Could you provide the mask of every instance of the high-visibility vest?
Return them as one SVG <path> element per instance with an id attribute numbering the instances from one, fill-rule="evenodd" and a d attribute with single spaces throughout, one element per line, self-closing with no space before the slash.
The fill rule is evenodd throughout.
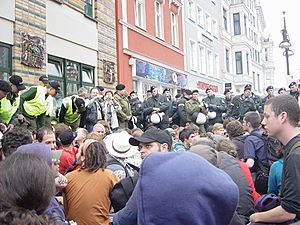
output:
<path id="1" fill-rule="evenodd" d="M 74 113 L 73 114 L 72 103 L 72 97 L 74 97 L 78 98 L 78 96 L 71 96 L 67 97 L 63 99 L 63 103 L 62 103 L 67 110 L 65 115 L 64 118 L 65 122 L 71 124 L 77 121 L 80 117 L 80 116 L 79 112 L 78 107 Z"/>
<path id="2" fill-rule="evenodd" d="M 41 86 L 37 86 L 37 91 L 36 95 L 33 99 L 29 101 L 25 101 L 23 105 L 24 109 L 28 115 L 34 116 L 38 116 L 46 112 L 47 108 L 46 101 L 46 87 Z"/>
<path id="3" fill-rule="evenodd" d="M 17 96 L 12 105 L 11 102 L 7 97 L 6 97 L 1 100 L 0 114 L 0 118 L 4 123 L 8 124 L 11 120 L 12 117 L 16 112 L 19 106 L 20 100 L 20 96 Z"/>

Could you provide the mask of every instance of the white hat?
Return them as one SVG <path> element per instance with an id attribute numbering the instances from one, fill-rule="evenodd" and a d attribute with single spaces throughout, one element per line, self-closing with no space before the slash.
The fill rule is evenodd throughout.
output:
<path id="1" fill-rule="evenodd" d="M 113 156 L 121 158 L 126 158 L 132 156 L 138 152 L 138 148 L 139 147 L 130 145 L 129 140 L 132 136 L 127 133 L 126 131 L 121 131 L 123 132 L 115 133 L 111 134 L 107 136 L 104 140 L 104 142 L 109 153 L 110 154 Z"/>
<path id="2" fill-rule="evenodd" d="M 162 119 L 165 114 L 166 113 L 161 112 L 163 113 L 153 113 L 150 117 L 150 122 L 154 124 L 159 124 L 162 120 Z"/>
<path id="3" fill-rule="evenodd" d="M 207 114 L 208 118 L 211 119 L 215 119 L 216 117 L 216 112 L 212 111 L 209 111 Z"/>

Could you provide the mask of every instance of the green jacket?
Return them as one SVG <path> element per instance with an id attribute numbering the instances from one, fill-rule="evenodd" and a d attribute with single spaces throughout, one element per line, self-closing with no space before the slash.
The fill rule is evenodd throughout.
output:
<path id="1" fill-rule="evenodd" d="M 177 113 L 179 117 L 179 122 L 180 124 L 178 125 L 182 126 L 186 126 L 187 120 L 187 113 L 185 107 L 185 103 L 190 99 L 183 97 L 178 101 L 177 106 Z"/>
<path id="2" fill-rule="evenodd" d="M 119 93 L 115 93 L 114 98 L 119 104 L 121 106 L 122 110 L 117 111 L 117 115 L 119 120 L 122 122 L 128 121 L 128 119 L 127 117 L 132 115 L 131 113 L 131 109 L 130 104 L 128 98 L 128 97 L 126 94 L 122 95 L 117 94 Z"/>
<path id="3" fill-rule="evenodd" d="M 260 113 L 263 113 L 264 108 L 263 110 L 263 108 L 262 101 L 260 97 L 260 96 L 257 95 L 253 93 L 252 96 L 249 97 L 252 98 L 256 106 L 256 110 Z"/>
<path id="4" fill-rule="evenodd" d="M 188 100 L 185 104 L 185 108 L 187 115 L 187 120 L 190 121 L 192 120 L 192 117 L 193 113 L 198 112 L 205 112 L 205 109 L 199 101 L 194 99 L 192 99 Z"/>
<path id="5" fill-rule="evenodd" d="M 233 98 L 232 102 L 233 106 L 232 113 L 230 116 L 236 119 L 238 119 L 242 120 L 245 114 L 250 111 L 256 111 L 256 106 L 252 98 L 248 97 L 246 97 L 242 94 L 243 95 L 238 95 Z"/>

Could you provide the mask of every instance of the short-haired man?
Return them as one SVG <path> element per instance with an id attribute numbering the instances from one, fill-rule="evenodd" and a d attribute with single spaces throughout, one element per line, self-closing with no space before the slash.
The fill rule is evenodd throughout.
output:
<path id="1" fill-rule="evenodd" d="M 56 144 L 56 139 L 54 131 L 51 128 L 45 127 L 38 129 L 36 136 L 37 141 L 40 143 L 46 144 L 50 146 L 51 150 L 56 150 L 57 145 Z"/>
<path id="2" fill-rule="evenodd" d="M 131 122 L 133 123 L 135 122 L 135 125 L 140 128 L 141 128 L 142 123 L 143 119 L 143 116 L 142 103 L 139 99 L 136 91 L 132 91 L 131 93 L 130 91 L 130 97 L 129 102 L 131 107 L 132 115 L 133 116 L 136 118 L 136 121 Z"/>
<path id="3" fill-rule="evenodd" d="M 171 150 L 172 144 L 172 139 L 170 135 L 165 131 L 157 128 L 152 127 L 148 129 L 139 137 L 133 137 L 129 139 L 129 143 L 134 146 L 139 146 L 139 152 L 140 150 L 142 160 L 144 159 L 150 154 L 154 152 L 167 152 Z"/>
<path id="4" fill-rule="evenodd" d="M 300 169 L 299 165 L 300 163 L 300 148 L 299 144 L 300 140 L 299 128 L 297 127 L 300 113 L 300 109 L 297 101 L 292 96 L 277 96 L 267 101 L 264 108 L 264 118 L 262 122 L 270 136 L 278 139 L 284 146 L 284 160 L 282 176 L 281 202 L 279 206 L 268 211 L 255 213 L 251 215 L 250 222 L 254 223 L 258 222 L 267 223 L 281 223 L 293 220 L 298 221 L 300 220 L 300 193 L 299 189 L 300 185 Z"/>
<path id="5" fill-rule="evenodd" d="M 187 113 L 185 107 L 185 103 L 189 100 L 190 100 L 192 93 L 193 92 L 187 89 L 184 89 L 182 92 L 182 96 L 177 103 L 177 113 L 179 117 L 179 125 L 183 127 L 185 127 L 187 123 Z"/>
<path id="6" fill-rule="evenodd" d="M 259 139 L 259 134 L 263 132 L 262 131 L 260 127 L 261 119 L 260 115 L 256 112 L 249 112 L 245 114 L 243 125 L 243 129 L 249 133 L 249 136 L 245 139 L 244 148 L 244 158 L 246 161 L 246 163 L 252 173 L 256 173 L 258 170 L 262 169 L 262 165 L 263 166 L 267 168 L 269 166 L 267 161 L 267 157 L 265 149 L 264 142 L 260 137 Z"/>
<path id="7" fill-rule="evenodd" d="M 271 86 L 269 86 L 266 88 L 267 96 L 262 99 L 262 106 L 264 109 L 264 105 L 267 101 L 268 100 L 273 97 L 275 96 L 274 91 L 274 87 L 270 85 Z"/>
<path id="8" fill-rule="evenodd" d="M 176 152 L 183 151 L 188 151 L 190 148 L 195 138 L 195 134 L 194 134 L 193 130 L 186 128 L 179 132 L 179 138 L 178 142 L 174 144 L 172 151 Z"/>
<path id="9" fill-rule="evenodd" d="M 117 113 L 118 120 L 119 124 L 119 128 L 128 128 L 128 123 L 132 116 L 131 111 L 131 107 L 128 99 L 128 95 L 125 88 L 126 88 L 124 84 L 118 84 L 116 87 L 116 92 L 114 95 L 114 99 L 118 102 L 121 107 L 121 110 L 118 110 Z"/>
<path id="10" fill-rule="evenodd" d="M 298 86 L 296 82 L 291 82 L 289 85 L 289 90 L 290 88 L 289 95 L 290 95 L 297 99 L 298 101 L 299 95 L 299 91 Z"/>
<path id="11" fill-rule="evenodd" d="M 286 89 L 282 87 L 283 88 L 279 88 L 278 93 L 280 95 L 286 95 Z"/>

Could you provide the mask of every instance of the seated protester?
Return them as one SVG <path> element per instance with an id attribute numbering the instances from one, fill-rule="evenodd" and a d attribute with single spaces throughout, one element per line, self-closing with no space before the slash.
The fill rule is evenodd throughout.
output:
<path id="1" fill-rule="evenodd" d="M 40 143 L 46 144 L 50 146 L 51 150 L 56 150 L 56 139 L 54 131 L 51 128 L 45 127 L 38 129 L 36 136 L 36 140 Z"/>
<path id="2" fill-rule="evenodd" d="M 25 153 L 37 155 L 46 161 L 51 170 L 50 172 L 55 179 L 55 183 L 56 187 L 60 189 L 64 188 L 67 184 L 67 179 L 62 175 L 58 173 L 58 160 L 62 152 L 62 151 L 58 150 L 52 151 L 49 146 L 44 144 L 35 143 L 33 144 L 29 144 L 20 146 L 17 150 L 16 153 L 27 154 Z M 65 224 L 65 217 L 64 213 L 56 199 L 53 193 L 50 203 L 44 212 L 45 216 L 46 214 L 52 222 L 58 225 L 62 225 Z"/>
<path id="3" fill-rule="evenodd" d="M 228 122 L 226 126 L 226 131 L 230 140 L 235 144 L 237 151 L 239 159 L 244 159 L 244 145 L 246 137 L 248 136 L 243 129 L 243 126 L 240 121 L 236 120 L 235 120 Z"/>
<path id="4" fill-rule="evenodd" d="M 74 163 L 76 158 L 76 154 L 78 150 L 74 145 L 75 142 L 74 141 L 76 137 L 76 133 L 71 130 L 66 130 L 62 132 L 59 137 L 58 137 L 62 145 L 62 153 L 59 159 L 60 160 L 59 165 L 59 171 L 61 174 L 65 174 L 68 172 L 72 171 L 74 168 Z"/>
<path id="5" fill-rule="evenodd" d="M 76 129 L 76 133 L 75 144 L 76 148 L 79 148 L 84 142 L 87 138 L 88 132 L 86 129 L 82 128 L 78 128 Z"/>
<path id="6" fill-rule="evenodd" d="M 234 157 L 238 162 L 244 174 L 247 179 L 250 186 L 252 190 L 252 195 L 254 200 L 254 204 L 256 203 L 257 199 L 261 197 L 261 195 L 260 194 L 256 192 L 249 168 L 248 167 L 245 163 L 238 159 L 238 155 L 236 150 L 236 146 L 229 140 L 227 139 L 223 139 L 225 140 L 222 140 L 217 144 L 216 149 L 218 152 L 222 151 L 226 152 L 230 155 Z"/>
<path id="7" fill-rule="evenodd" d="M 42 214 L 50 203 L 51 199 L 54 195 L 55 189 L 50 167 L 44 159 L 34 154 L 24 153 L 15 153 L 2 162 L 0 164 L 0 206 L 1 210 L 0 217 L 0 224 L 6 225 L 7 224 L 22 224 L 27 225 L 38 224 L 45 225 L 50 223 Z M 34 220 L 37 223 L 33 223 Z"/>
<path id="8" fill-rule="evenodd" d="M 249 221 L 249 217 L 254 211 L 254 200 L 252 194 L 252 190 L 239 164 L 236 159 L 224 152 L 225 151 L 217 152 L 214 151 L 216 150 L 207 145 L 195 145 L 191 147 L 190 152 L 197 154 L 205 158 L 212 154 L 207 154 L 207 152 L 212 152 L 216 159 L 217 164 L 216 162 L 215 166 L 227 173 L 238 187 L 239 191 L 239 199 L 236 211 L 241 221 L 246 225 Z"/>
<path id="9" fill-rule="evenodd" d="M 99 133 L 101 135 L 102 139 L 104 139 L 106 135 L 106 131 L 104 126 L 101 124 L 98 123 L 93 126 L 93 130 L 91 131 Z"/>
<path id="10" fill-rule="evenodd" d="M 225 136 L 225 130 L 223 126 L 223 124 L 219 123 L 215 123 L 212 127 L 212 133 L 215 134 L 223 136 Z"/>
<path id="11" fill-rule="evenodd" d="M 134 170 L 131 165 L 125 162 L 126 158 L 130 157 L 137 153 L 138 149 L 136 146 L 131 146 L 129 142 L 129 140 L 132 136 L 127 133 L 126 131 L 122 131 L 122 132 L 110 134 L 104 140 L 104 142 L 108 151 L 106 166 L 106 169 L 110 169 L 111 170 L 121 179 L 125 178 L 126 177 L 133 177 L 134 175 Z"/>
<path id="12" fill-rule="evenodd" d="M 56 140 L 56 145 L 57 147 L 55 148 L 59 149 L 61 148 L 61 144 L 59 140 L 58 141 L 58 136 L 65 130 L 71 129 L 70 128 L 70 127 L 63 123 L 59 123 L 55 125 L 54 124 L 54 129 Z"/>
<path id="13" fill-rule="evenodd" d="M 118 178 L 111 170 L 104 169 L 106 161 L 106 155 L 107 151 L 104 143 L 95 140 L 87 139 L 80 149 L 81 168 L 72 172 L 67 174 L 68 184 L 64 191 L 65 197 L 64 202 L 67 219 L 76 221 L 78 224 L 85 225 L 99 224 L 108 225 L 109 223 L 109 219 L 110 203 L 109 194 L 113 187 L 118 182 Z"/>
<path id="14" fill-rule="evenodd" d="M 113 220 L 113 225 L 150 224 L 168 224 L 177 225 L 186 224 L 229 225 L 235 211 L 238 200 L 238 191 L 237 187 L 228 175 L 210 164 L 202 158 L 190 153 L 158 153 L 151 154 L 143 161 L 139 179 L 135 189 L 125 208 L 115 214 Z M 179 195 L 179 190 L 184 193 Z"/>
<path id="15" fill-rule="evenodd" d="M 173 145 L 172 151 L 176 152 L 181 151 L 188 151 L 190 148 L 194 140 L 195 136 L 194 132 L 191 130 L 187 128 L 183 129 L 185 130 L 180 131 L 179 136 L 179 141 Z"/>
<path id="16" fill-rule="evenodd" d="M 268 193 L 272 193 L 278 196 L 280 194 L 281 190 L 282 171 L 283 167 L 283 152 L 284 150 L 282 145 L 280 145 L 276 151 L 277 154 L 280 159 L 276 161 L 271 165 L 269 173 L 268 188 Z"/>
<path id="17" fill-rule="evenodd" d="M 14 127 L 13 129 L 8 132 L 5 133 L 2 138 L 2 150 L 1 148 L 2 160 L 3 160 L 17 150 L 18 147 L 22 145 L 33 143 L 33 140 L 32 135 L 30 131 L 24 128 L 20 127 Z"/>

